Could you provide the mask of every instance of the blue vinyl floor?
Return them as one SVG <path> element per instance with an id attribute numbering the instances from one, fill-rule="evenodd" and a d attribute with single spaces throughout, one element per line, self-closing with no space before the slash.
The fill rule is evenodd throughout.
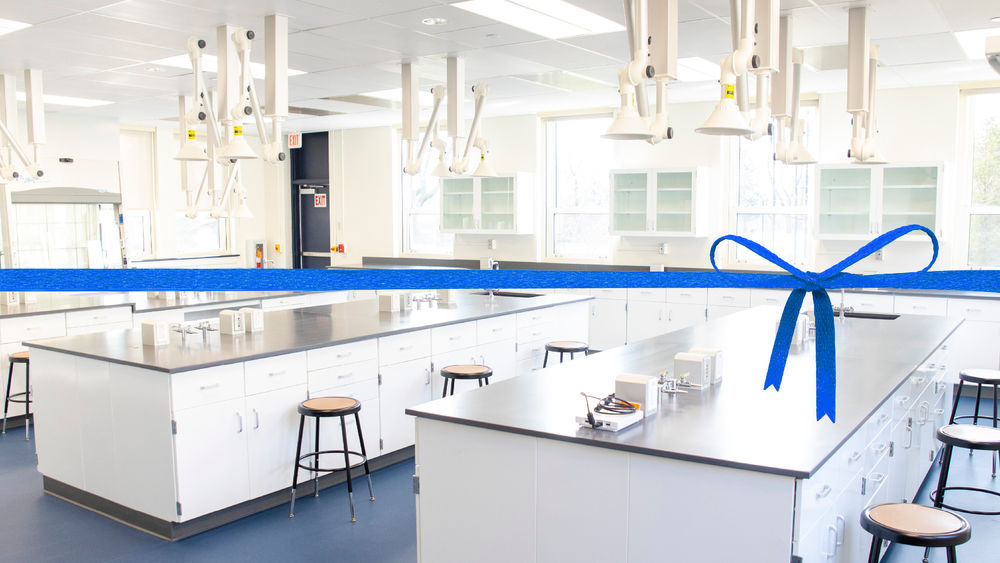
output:
<path id="1" fill-rule="evenodd" d="M 53 561 L 269 561 L 412 562 L 416 560 L 415 509 L 411 478 L 414 462 L 408 460 L 378 471 L 373 476 L 377 501 L 370 503 L 364 493 L 357 495 L 357 524 L 350 524 L 345 484 L 322 491 L 319 499 L 304 497 L 296 502 L 296 518 L 288 519 L 285 505 L 179 542 L 164 541 L 41 492 L 41 477 L 35 469 L 34 443 L 24 442 L 22 429 L 14 429 L 0 439 L 0 561 L 48 562 Z M 960 563 L 1000 562 L 1000 517 L 966 515 L 973 527 L 973 540 L 957 549 Z M 964 451 L 955 451 L 949 484 L 964 484 L 1000 490 L 1000 479 L 990 478 L 990 456 L 981 451 L 971 457 Z M 948 502 L 973 507 L 999 509 L 996 497 L 949 492 Z M 886 563 L 920 562 L 923 550 L 893 545 L 882 560 Z M 919 494 L 919 503 L 928 504 L 927 494 L 938 478 L 936 462 Z M 944 549 L 931 550 L 931 562 L 945 562 Z M 963 399 L 962 410 L 971 410 L 973 401 Z"/>

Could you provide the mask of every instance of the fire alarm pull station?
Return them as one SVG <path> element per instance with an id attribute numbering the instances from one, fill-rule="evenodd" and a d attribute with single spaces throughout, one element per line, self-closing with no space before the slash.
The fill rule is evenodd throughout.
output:
<path id="1" fill-rule="evenodd" d="M 264 268 L 266 257 L 265 242 L 262 240 L 251 240 L 247 242 L 247 255 L 248 267 L 261 269 Z"/>

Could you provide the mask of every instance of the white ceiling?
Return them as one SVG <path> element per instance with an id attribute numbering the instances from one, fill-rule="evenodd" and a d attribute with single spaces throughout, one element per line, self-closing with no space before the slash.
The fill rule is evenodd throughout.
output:
<path id="1" fill-rule="evenodd" d="M 292 116 L 287 128 L 306 130 L 398 123 L 398 110 L 325 99 L 399 87 L 399 62 L 416 61 L 424 88 L 444 81 L 444 57 L 458 54 L 465 59 L 468 82 L 486 80 L 492 85 L 486 114 L 507 115 L 615 105 L 616 68 L 626 59 L 625 32 L 552 40 L 449 6 L 457 0 L 21 0 L 0 0 L 0 18 L 32 23 L 33 27 L 0 37 L 0 71 L 14 74 L 29 66 L 44 71 L 46 93 L 113 101 L 111 105 L 86 109 L 49 106 L 49 110 L 112 116 L 127 122 L 147 122 L 174 117 L 177 94 L 190 91 L 188 71 L 150 64 L 155 60 L 183 54 L 185 42 L 192 34 L 208 41 L 208 53 L 215 53 L 215 27 L 222 24 L 241 25 L 262 32 L 264 16 L 276 12 L 290 15 L 289 66 L 308 73 L 289 78 L 291 105 L 344 113 L 330 117 Z M 1000 26 L 989 19 L 1000 14 L 997 0 L 872 0 L 871 37 L 881 48 L 880 87 L 903 87 L 997 79 L 982 58 L 968 61 L 952 32 Z M 719 60 L 729 51 L 728 0 L 680 0 L 679 56 Z M 783 0 L 783 13 L 794 15 L 793 45 L 802 48 L 837 46 L 847 43 L 847 8 L 858 3 L 824 0 Z M 803 90 L 817 92 L 843 90 L 846 72 L 836 69 L 805 72 Z M 713 81 L 672 84 L 671 101 L 710 99 L 716 91 Z M 569 90 L 543 85 L 536 75 L 550 78 L 555 71 L 568 71 L 588 79 L 585 90 Z M 569 0 L 574 4 L 621 23 L 623 18 L 620 0 Z M 448 24 L 430 28 L 420 22 L 426 17 L 446 17 Z M 263 63 L 262 41 L 253 52 L 253 59 Z"/>

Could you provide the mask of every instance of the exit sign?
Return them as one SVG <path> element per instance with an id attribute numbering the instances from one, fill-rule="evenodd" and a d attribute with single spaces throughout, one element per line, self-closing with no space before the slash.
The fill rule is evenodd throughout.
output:
<path id="1" fill-rule="evenodd" d="M 287 136 L 288 140 L 288 149 L 298 148 L 302 148 L 302 136 L 301 132 L 297 132 L 293 133 L 289 133 Z"/>
<path id="2" fill-rule="evenodd" d="M 319 208 L 323 208 L 327 207 L 327 194 L 314 194 L 314 207 Z"/>

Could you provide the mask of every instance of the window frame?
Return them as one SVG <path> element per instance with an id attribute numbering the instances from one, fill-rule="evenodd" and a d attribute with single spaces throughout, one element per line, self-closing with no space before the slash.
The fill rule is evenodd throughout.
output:
<path id="1" fill-rule="evenodd" d="M 438 229 L 440 233 L 441 217 L 440 200 L 436 211 L 419 211 L 411 205 L 412 192 L 406 188 L 409 181 L 419 176 L 427 177 L 436 164 L 432 158 L 434 150 L 429 147 L 424 157 L 420 172 L 416 175 L 410 176 L 404 170 L 406 164 L 407 154 L 406 142 L 402 138 L 400 129 L 395 129 L 395 138 L 399 151 L 399 214 L 400 224 L 398 249 L 401 255 L 412 257 L 450 258 L 454 256 L 455 240 L 455 233 L 441 233 L 451 237 L 451 249 L 440 252 L 430 252 L 412 249 L 411 218 L 415 216 L 433 216 L 437 217 Z M 441 182 L 437 181 L 438 198 L 440 198 Z"/>
<path id="2" fill-rule="evenodd" d="M 959 163 L 956 174 L 958 183 L 959 205 L 957 231 L 959 235 L 955 245 L 955 253 L 952 258 L 952 266 L 956 268 L 973 269 L 990 269 L 1000 265 L 971 265 L 969 255 L 972 217 L 976 215 L 1000 216 L 1000 205 L 978 205 L 973 203 L 973 181 L 975 141 L 975 115 L 971 108 L 973 97 L 981 95 L 1000 94 L 1000 87 L 988 87 L 984 88 L 964 88 L 960 90 L 959 122 L 961 126 L 959 133 Z"/>
<path id="3" fill-rule="evenodd" d="M 610 230 L 610 199 L 607 206 L 565 207 L 557 207 L 555 172 L 550 156 L 555 153 L 550 148 L 549 125 L 557 122 L 588 119 L 610 119 L 614 116 L 613 112 L 601 111 L 597 112 L 542 117 L 541 121 L 542 133 L 542 157 L 544 170 L 545 208 L 544 258 L 555 261 L 566 260 L 597 262 L 607 262 L 612 258 L 613 252 Z M 609 222 L 608 243 L 603 255 L 556 254 L 555 249 L 555 217 L 560 214 L 599 215 L 607 217 Z"/>

